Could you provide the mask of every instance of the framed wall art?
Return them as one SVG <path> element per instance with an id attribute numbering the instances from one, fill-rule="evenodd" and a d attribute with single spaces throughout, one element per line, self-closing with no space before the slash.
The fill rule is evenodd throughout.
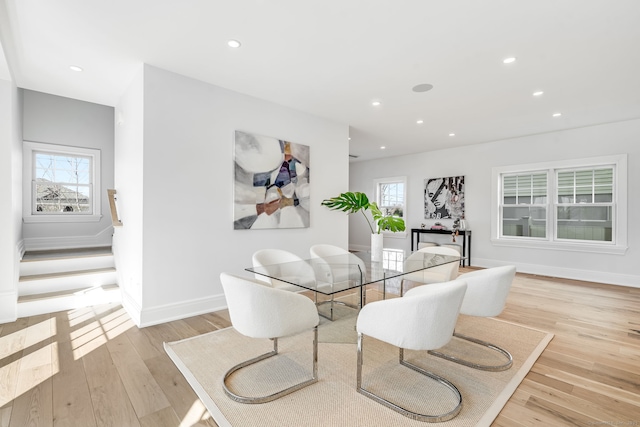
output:
<path id="1" fill-rule="evenodd" d="M 464 198 L 465 186 L 465 180 L 464 176 L 458 176 L 456 177 L 449 177 L 425 179 L 424 202 L 425 200 L 425 219 L 465 219 L 465 202 Z"/>
<path id="2" fill-rule="evenodd" d="M 239 131 L 235 131 L 234 152 L 234 229 L 267 229 L 290 228 L 308 228 L 310 221 L 310 190 L 309 177 L 310 153 L 309 146 L 292 142 L 277 138 Z"/>

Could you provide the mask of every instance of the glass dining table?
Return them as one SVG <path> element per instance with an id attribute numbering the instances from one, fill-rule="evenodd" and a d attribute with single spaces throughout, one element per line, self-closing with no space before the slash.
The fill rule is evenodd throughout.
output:
<path id="1" fill-rule="evenodd" d="M 330 297 L 329 301 L 323 301 L 319 303 L 334 302 L 334 295 L 350 290 L 354 290 L 358 293 L 357 302 L 354 308 L 360 308 L 366 304 L 366 296 L 365 287 L 376 284 L 382 288 L 382 299 L 386 298 L 387 289 L 394 279 L 401 279 L 403 275 L 411 274 L 412 280 L 419 281 L 421 271 L 426 275 L 429 269 L 451 263 L 460 263 L 460 257 L 422 252 L 415 252 L 409 260 L 405 250 L 385 249 L 381 261 L 373 261 L 370 252 L 356 252 L 345 254 L 256 267 L 246 267 L 246 271 L 289 285 L 294 285 L 302 290 L 308 290 L 314 292 L 318 304 L 318 294 Z M 331 317 L 333 319 L 333 303 Z"/>

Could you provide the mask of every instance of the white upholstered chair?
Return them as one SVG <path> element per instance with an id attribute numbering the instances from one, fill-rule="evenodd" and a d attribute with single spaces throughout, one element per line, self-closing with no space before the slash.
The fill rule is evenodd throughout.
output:
<path id="1" fill-rule="evenodd" d="M 270 278 L 260 274 L 255 274 L 255 279 L 265 282 L 270 283 L 272 287 L 285 290 L 294 291 L 301 291 L 303 289 L 291 283 L 314 286 L 315 282 L 315 277 L 313 267 L 305 262 L 302 258 L 288 251 L 279 249 L 263 249 L 255 252 L 252 257 L 252 264 L 254 268 L 259 267 L 263 267 L 268 270 L 273 269 L 271 272 L 284 280 L 278 280 Z"/>
<path id="2" fill-rule="evenodd" d="M 363 260 L 347 250 L 337 246 L 328 244 L 317 244 L 310 247 L 310 255 L 313 262 L 316 279 L 319 285 L 332 287 L 346 281 L 353 280 L 362 280 L 366 275 L 366 266 Z M 358 306 L 354 306 L 334 299 L 333 293 L 330 300 L 325 302 L 330 304 L 330 313 L 327 317 L 333 321 L 334 308 L 332 304 L 336 303 L 358 308 Z"/>
<path id="3" fill-rule="evenodd" d="M 452 419 L 458 414 L 462 406 L 462 397 L 458 389 L 450 382 L 444 378 L 408 362 L 404 358 L 404 349 L 417 350 L 430 350 L 437 349 L 445 345 L 451 340 L 467 285 L 462 279 L 448 282 L 418 287 L 413 290 L 412 294 L 404 297 L 372 302 L 364 306 L 359 314 L 356 327 L 358 334 L 357 361 L 357 390 L 362 394 L 410 418 L 422 421 L 438 422 Z M 365 335 L 399 347 L 399 363 L 444 385 L 453 393 L 455 401 L 454 408 L 444 414 L 422 414 L 403 408 L 399 402 L 392 402 L 386 398 L 365 389 L 362 385 L 362 377 Z"/>
<path id="4" fill-rule="evenodd" d="M 328 244 L 317 244 L 310 247 L 310 255 L 312 259 L 319 259 L 338 260 L 337 265 L 326 265 L 325 275 L 322 279 L 334 283 L 352 279 L 358 273 L 366 274 L 366 266 L 363 260 L 347 250 L 340 247 Z M 348 263 L 352 268 L 345 267 Z M 344 256 L 344 262 L 340 261 Z M 357 270 L 352 266 L 357 266 Z"/>
<path id="5" fill-rule="evenodd" d="M 261 355 L 234 366 L 225 375 L 223 381 L 223 387 L 226 394 L 233 400 L 243 403 L 261 403 L 271 401 L 317 382 L 317 358 L 318 338 L 317 327 L 319 319 L 315 304 L 309 298 L 296 293 L 273 288 L 262 282 L 222 273 L 220 278 L 224 291 L 232 325 L 239 333 L 252 338 L 273 339 L 273 351 Z M 313 357 L 311 378 L 272 394 L 260 397 L 250 397 L 238 395 L 232 391 L 228 383 L 231 375 L 245 367 L 251 365 L 278 354 L 278 338 L 295 335 L 313 329 Z"/>
<path id="6" fill-rule="evenodd" d="M 458 275 L 459 262 L 452 262 L 450 263 L 407 274 L 401 277 L 400 290 L 400 296 L 404 295 L 404 290 L 405 282 L 411 282 L 414 284 L 427 284 L 444 282 L 454 280 Z M 436 256 L 453 256 L 460 257 L 460 253 L 454 249 L 441 246 L 435 246 L 431 247 L 425 247 L 411 254 L 405 261 L 405 270 L 410 268 L 412 262 L 422 259 L 424 253 L 434 254 Z"/>
<path id="7" fill-rule="evenodd" d="M 516 271 L 515 266 L 500 266 L 471 272 L 460 275 L 459 279 L 467 283 L 467 291 L 460 310 L 461 314 L 480 317 L 493 317 L 498 315 L 503 311 Z M 431 354 L 477 369 L 489 371 L 502 371 L 510 368 L 512 364 L 512 355 L 506 350 L 491 343 L 454 332 L 454 336 L 486 347 L 499 353 L 506 359 L 505 363 L 498 365 L 485 365 L 479 364 L 435 351 L 431 351 Z M 407 296 L 413 291 L 408 291 Z"/>
<path id="8" fill-rule="evenodd" d="M 439 244 L 435 242 L 418 242 L 418 249 L 422 249 L 428 247 L 432 247 L 439 246 Z"/>

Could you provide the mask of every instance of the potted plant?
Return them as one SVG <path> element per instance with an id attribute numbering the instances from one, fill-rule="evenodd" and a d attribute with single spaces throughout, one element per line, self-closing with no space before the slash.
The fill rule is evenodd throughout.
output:
<path id="1" fill-rule="evenodd" d="M 372 233 L 372 256 L 374 261 L 380 261 L 382 254 L 382 248 L 383 236 L 380 231 L 386 231 L 397 232 L 405 230 L 405 224 L 403 219 L 394 215 L 384 215 L 375 202 L 370 202 L 366 194 L 359 192 L 345 192 L 336 197 L 323 200 L 321 204 L 333 210 L 340 210 L 349 214 L 360 212 L 362 213 Z M 371 213 L 372 221 L 365 213 L 368 209 Z"/>

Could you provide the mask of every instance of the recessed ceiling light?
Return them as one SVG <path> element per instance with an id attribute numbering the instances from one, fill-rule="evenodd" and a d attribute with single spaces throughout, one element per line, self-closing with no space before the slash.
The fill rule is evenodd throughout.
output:
<path id="1" fill-rule="evenodd" d="M 423 124 L 424 122 L 424 121 L 420 119 L 415 122 L 418 124 Z"/>
<path id="2" fill-rule="evenodd" d="M 380 106 L 381 104 L 381 102 L 377 100 L 373 101 L 372 101 L 371 105 L 374 106 Z"/>
<path id="3" fill-rule="evenodd" d="M 563 114 L 559 112 L 555 113 L 551 116 L 555 117 L 559 117 Z"/>
<path id="4" fill-rule="evenodd" d="M 535 97 L 543 95 L 544 92 L 542 91 L 537 91 L 533 93 L 533 96 L 537 96 Z"/>
<path id="5" fill-rule="evenodd" d="M 385 146 L 381 146 L 380 149 L 383 150 L 387 148 Z"/>
<path id="6" fill-rule="evenodd" d="M 72 65 L 68 68 L 70 68 L 70 70 L 78 72 L 82 72 L 83 70 L 84 69 L 80 67 L 75 65 Z"/>
<path id="7" fill-rule="evenodd" d="M 411 89 L 415 92 L 425 92 L 431 90 L 433 87 L 433 85 L 429 84 L 419 84 L 415 86 Z"/>
<path id="8" fill-rule="evenodd" d="M 450 138 L 451 137 L 455 136 L 455 133 L 449 133 Z"/>
<path id="9" fill-rule="evenodd" d="M 505 58 L 503 61 L 504 64 L 508 64 L 512 63 L 516 61 L 516 58 L 514 57 L 507 57 L 509 58 Z"/>
<path id="10" fill-rule="evenodd" d="M 239 48 L 241 45 L 242 44 L 238 41 L 233 39 L 227 42 L 228 46 L 234 48 Z"/>

